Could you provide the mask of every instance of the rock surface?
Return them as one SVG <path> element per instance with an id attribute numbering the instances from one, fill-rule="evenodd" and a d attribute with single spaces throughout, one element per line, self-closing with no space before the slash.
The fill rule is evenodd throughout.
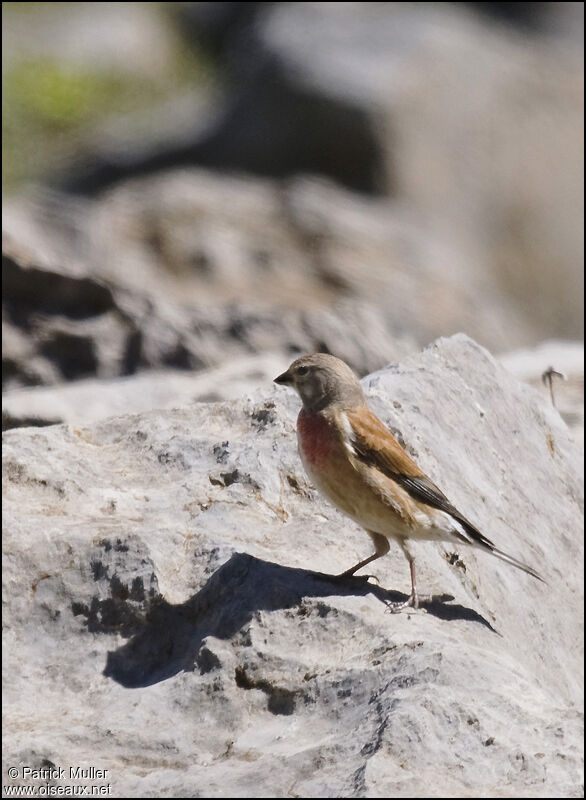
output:
<path id="1" fill-rule="evenodd" d="M 308 483 L 296 454 L 294 424 L 298 403 L 292 392 L 269 386 L 242 400 L 112 418 L 93 425 L 14 430 L 4 434 L 4 785 L 8 767 L 94 767 L 110 770 L 97 784 L 111 784 L 113 796 L 358 797 L 419 796 L 582 797 L 582 458 L 558 412 L 531 388 L 518 382 L 473 341 L 458 335 L 363 380 L 372 406 L 457 506 L 497 544 L 543 571 L 548 587 L 482 553 L 424 542 L 417 550 L 420 589 L 437 595 L 424 612 L 389 614 L 383 601 L 403 596 L 409 585 L 407 564 L 396 546 L 373 570 L 390 592 L 358 578 L 339 582 L 330 578 L 370 551 L 367 535 L 331 508 Z"/>

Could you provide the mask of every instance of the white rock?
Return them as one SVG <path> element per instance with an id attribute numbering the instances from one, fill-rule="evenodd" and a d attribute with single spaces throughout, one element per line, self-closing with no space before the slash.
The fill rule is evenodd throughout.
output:
<path id="1" fill-rule="evenodd" d="M 494 796 L 581 796 L 582 578 L 582 453 L 557 413 L 531 388 L 518 382 L 471 340 L 460 336 L 438 341 L 421 354 L 363 379 L 374 410 L 402 437 L 411 453 L 458 507 L 498 545 L 544 572 L 548 587 L 483 553 L 425 542 L 418 549 L 419 589 L 454 596 L 428 605 L 428 613 L 386 613 L 383 589 L 360 581 L 334 582 L 314 572 L 338 573 L 369 552 L 369 538 L 310 488 L 296 453 L 294 426 L 298 400 L 282 387 L 266 388 L 242 400 L 112 418 L 93 425 L 12 430 L 4 435 L 5 718 L 4 783 L 8 766 L 90 766 L 110 770 L 106 779 L 90 783 L 112 786 L 112 796 L 306 797 Z M 405 557 L 395 548 L 373 566 L 383 586 L 405 592 L 410 584 Z"/>

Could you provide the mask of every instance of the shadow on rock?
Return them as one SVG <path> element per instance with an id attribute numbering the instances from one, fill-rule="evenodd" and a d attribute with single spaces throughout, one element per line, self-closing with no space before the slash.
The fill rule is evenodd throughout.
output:
<path id="1" fill-rule="evenodd" d="M 311 597 L 373 595 L 384 604 L 405 600 L 406 595 L 381 588 L 360 577 L 342 578 L 308 570 L 283 566 L 237 552 L 214 573 L 200 591 L 183 604 L 173 605 L 161 599 L 152 606 L 142 629 L 118 650 L 109 652 L 104 674 L 127 688 L 145 687 L 167 679 L 182 671 L 193 671 L 196 665 L 205 673 L 205 664 L 199 664 L 198 657 L 202 642 L 208 635 L 227 640 L 250 621 L 255 611 L 284 609 L 299 606 L 304 598 Z M 444 620 L 461 619 L 480 623 L 495 632 L 489 622 L 473 610 L 456 604 L 447 606 L 445 601 L 454 599 L 449 595 L 442 595 L 422 604 L 429 614 Z"/>

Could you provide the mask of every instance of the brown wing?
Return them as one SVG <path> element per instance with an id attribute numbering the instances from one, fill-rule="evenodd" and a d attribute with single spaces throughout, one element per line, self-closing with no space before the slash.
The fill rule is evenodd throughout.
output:
<path id="1" fill-rule="evenodd" d="M 476 529 L 450 502 L 446 496 L 425 474 L 409 456 L 382 422 L 368 408 L 363 408 L 358 412 L 346 412 L 353 432 L 353 446 L 357 457 L 366 464 L 377 467 L 380 471 L 403 487 L 411 497 L 418 501 L 448 514 L 460 523 L 467 535 L 463 540 L 494 549 L 493 543 Z"/>
<path id="2" fill-rule="evenodd" d="M 384 474 L 404 488 L 415 500 L 447 513 L 460 524 L 462 531 L 454 529 L 454 534 L 465 542 L 485 548 L 502 560 L 545 582 L 542 576 L 534 569 L 499 549 L 461 514 L 435 484 L 431 481 L 408 455 L 391 433 L 371 411 L 364 407 L 358 412 L 346 412 L 353 433 L 352 444 L 357 458 L 367 465 L 374 466 Z"/>
<path id="3" fill-rule="evenodd" d="M 378 417 L 364 405 L 359 410 L 346 412 L 349 421 L 354 435 L 353 445 L 356 451 L 363 459 L 376 466 L 384 472 L 408 476 L 424 476 L 423 472 L 408 454 Z"/>

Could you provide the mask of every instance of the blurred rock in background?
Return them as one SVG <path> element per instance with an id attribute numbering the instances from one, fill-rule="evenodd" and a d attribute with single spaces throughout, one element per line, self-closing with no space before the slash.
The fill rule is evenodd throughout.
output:
<path id="1" fill-rule="evenodd" d="M 4 229 L 15 245 L 60 270 L 106 284 L 110 291 L 125 289 L 124 308 L 74 321 L 53 296 L 51 316 L 44 313 L 43 281 L 30 284 L 25 313 L 8 277 L 3 319 L 8 330 L 4 388 L 96 376 L 113 377 L 152 367 L 199 369 L 231 359 L 240 348 L 224 348 L 226 327 L 247 353 L 333 347 L 363 374 L 436 337 L 463 330 L 497 353 L 536 345 L 544 339 L 583 339 L 582 200 L 583 50 L 579 34 L 582 4 L 214 3 L 106 3 L 99 6 L 72 3 L 64 7 L 4 5 L 5 185 Z M 53 190 L 25 187 L 21 179 L 38 175 L 51 182 Z M 344 346 L 319 329 L 327 318 L 343 334 Z M 353 310 L 357 301 L 375 323 L 374 335 Z M 252 338 L 251 319 L 263 316 Z"/>
<path id="2" fill-rule="evenodd" d="M 534 4 L 537 35 L 495 23 L 460 5 L 384 3 L 246 4 L 247 9 L 229 8 L 235 4 L 203 4 L 179 6 L 179 18 L 193 17 L 189 31 L 197 31 L 201 19 L 200 44 L 207 44 L 231 87 L 216 104 L 205 125 L 197 114 L 191 139 L 181 124 L 181 144 L 158 142 L 153 151 L 144 154 L 127 132 L 120 140 L 122 151 L 106 149 L 76 165 L 62 182 L 67 188 L 94 193 L 118 178 L 183 163 L 278 176 L 319 173 L 353 189 L 388 196 L 432 240 L 449 241 L 460 256 L 452 266 L 456 280 L 460 269 L 489 275 L 514 301 L 521 321 L 546 328 L 549 336 L 579 338 L 583 335 L 581 296 L 583 292 L 581 221 L 583 217 L 583 56 L 575 25 L 560 25 L 565 10 L 552 11 L 553 4 Z M 564 15 L 577 23 L 578 4 L 567 3 Z"/>
<path id="3" fill-rule="evenodd" d="M 34 387 L 95 380 L 105 416 L 119 406 L 112 379 L 151 369 L 202 371 L 209 396 L 224 397 L 225 368 L 241 381 L 243 357 L 288 359 L 305 350 L 331 350 L 364 375 L 439 337 L 463 330 L 498 354 L 526 347 L 534 353 L 533 380 L 552 364 L 541 363 L 543 341 L 558 340 L 556 360 L 563 363 L 583 338 L 583 5 L 578 3 L 443 4 L 365 3 L 185 3 L 21 4 L 3 4 L 4 164 L 3 389 L 11 399 L 4 426 L 69 419 L 48 406 L 41 414 Z M 566 420 L 581 431 L 583 371 L 577 370 Z M 263 382 L 274 363 L 270 359 L 256 374 Z"/>
<path id="4" fill-rule="evenodd" d="M 548 398 L 549 402 L 557 408 L 576 439 L 583 442 L 584 436 L 584 346 L 581 342 L 547 341 L 534 348 L 516 350 L 503 355 L 500 361 L 510 372 L 531 385 Z M 552 369 L 553 373 L 549 381 L 548 374 Z"/>

